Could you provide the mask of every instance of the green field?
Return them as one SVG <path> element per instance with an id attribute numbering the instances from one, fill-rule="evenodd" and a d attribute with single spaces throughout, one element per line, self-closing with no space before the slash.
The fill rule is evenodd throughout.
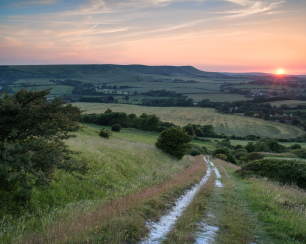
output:
<path id="1" fill-rule="evenodd" d="M 74 105 L 83 109 L 87 113 L 102 113 L 109 108 L 116 112 L 134 113 L 139 116 L 143 113 L 156 114 L 163 121 L 173 122 L 175 124 L 183 126 L 189 123 L 204 125 L 209 124 L 215 126 L 215 131 L 219 134 L 223 133 L 229 135 L 245 136 L 251 134 L 262 137 L 281 138 L 295 138 L 304 134 L 303 130 L 296 127 L 249 117 L 234 115 L 221 114 L 214 111 L 214 109 L 207 108 L 187 107 L 151 107 L 130 105 L 118 104 L 77 103 L 76 103 Z"/>

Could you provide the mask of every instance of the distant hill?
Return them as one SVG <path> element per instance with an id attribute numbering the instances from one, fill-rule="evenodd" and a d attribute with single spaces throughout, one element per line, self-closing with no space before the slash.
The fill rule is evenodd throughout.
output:
<path id="1" fill-rule="evenodd" d="M 8 74 L 15 73 L 15 78 L 26 78 L 30 77 L 41 78 L 78 78 L 83 76 L 92 75 L 128 75 L 135 74 L 133 75 L 142 74 L 157 74 L 169 76 L 174 76 L 178 74 L 182 75 L 186 75 L 191 77 L 216 78 L 226 78 L 230 76 L 222 73 L 214 72 L 207 72 L 199 70 L 191 66 L 157 66 L 135 65 L 124 65 L 105 64 L 101 65 L 26 65 L 4 66 L 0 70 L 0 77 Z"/>

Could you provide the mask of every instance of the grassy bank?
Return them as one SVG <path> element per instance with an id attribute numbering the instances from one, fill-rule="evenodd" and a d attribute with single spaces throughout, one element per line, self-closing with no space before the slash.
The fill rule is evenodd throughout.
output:
<path id="1" fill-rule="evenodd" d="M 193 157 L 186 157 L 180 161 L 171 158 L 155 148 L 152 144 L 153 140 L 150 133 L 116 133 L 109 139 L 103 139 L 99 137 L 97 129 L 86 127 L 83 132 L 79 133 L 76 138 L 71 139 L 66 143 L 74 150 L 82 151 L 79 157 L 89 162 L 92 168 L 84 180 L 79 180 L 68 174 L 60 171 L 56 171 L 56 178 L 60 181 L 54 181 L 48 190 L 35 189 L 33 197 L 28 206 L 25 206 L 17 212 L 8 205 L 1 205 L 0 242 L 16 243 L 18 238 L 33 232 L 37 233 L 41 232 L 46 233 L 50 226 L 54 226 L 61 219 L 70 218 L 72 215 L 79 216 L 92 211 L 103 204 L 115 199 L 129 195 L 151 186 L 160 184 L 170 180 L 179 172 L 187 168 L 194 163 Z"/>

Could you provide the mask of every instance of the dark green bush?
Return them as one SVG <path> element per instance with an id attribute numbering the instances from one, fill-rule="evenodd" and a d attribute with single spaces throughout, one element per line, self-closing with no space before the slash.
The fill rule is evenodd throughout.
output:
<path id="1" fill-rule="evenodd" d="M 233 152 L 233 153 L 236 159 L 240 159 L 238 158 L 243 157 L 247 154 L 247 151 L 245 149 L 241 148 L 237 149 Z"/>
<path id="2" fill-rule="evenodd" d="M 264 157 L 265 156 L 261 154 L 256 152 L 251 152 L 253 153 L 249 153 L 245 155 L 246 161 L 249 162 L 255 160 L 263 159 Z"/>
<path id="3" fill-rule="evenodd" d="M 99 136 L 107 139 L 113 134 L 108 130 L 104 128 L 102 128 L 99 133 Z"/>
<path id="4" fill-rule="evenodd" d="M 306 159 L 306 150 L 304 149 L 294 149 L 296 150 L 291 150 L 290 152 L 301 158 L 302 158 Z"/>
<path id="5" fill-rule="evenodd" d="M 188 135 L 186 131 L 184 129 L 177 127 L 173 127 L 161 132 L 161 133 L 157 140 L 155 144 L 156 147 L 176 158 L 179 159 L 183 158 L 183 157 L 186 153 L 189 147 L 190 147 L 188 143 L 192 141 L 193 137 Z"/>
<path id="6" fill-rule="evenodd" d="M 292 149 L 302 149 L 301 145 L 296 143 L 296 144 L 291 145 L 289 148 Z"/>
<path id="7" fill-rule="evenodd" d="M 186 154 L 189 155 L 195 156 L 203 154 L 209 154 L 211 153 L 210 150 L 207 149 L 207 148 L 203 146 L 201 147 L 195 144 L 192 144 L 188 150 L 187 150 Z"/>
<path id="8" fill-rule="evenodd" d="M 243 146 L 239 144 L 235 146 L 232 148 L 236 150 L 238 149 L 242 149 L 243 147 Z"/>
<path id="9" fill-rule="evenodd" d="M 119 132 L 121 129 L 122 128 L 120 124 L 114 124 L 111 128 L 111 130 L 115 132 Z"/>
<path id="10" fill-rule="evenodd" d="M 277 181 L 281 183 L 295 184 L 302 188 L 306 188 L 306 163 L 300 160 L 290 160 L 268 159 L 262 159 L 260 160 L 256 160 L 243 166 L 238 172 L 242 173 L 244 175 L 258 175 L 264 177 L 268 177 L 269 179 Z"/>
<path id="11" fill-rule="evenodd" d="M 227 161 L 234 164 L 237 164 L 237 162 L 235 158 L 231 152 L 230 152 L 228 148 L 224 147 L 223 148 L 219 148 L 214 150 L 212 154 L 214 155 L 212 156 L 218 156 L 218 154 L 223 154 L 227 156 Z"/>

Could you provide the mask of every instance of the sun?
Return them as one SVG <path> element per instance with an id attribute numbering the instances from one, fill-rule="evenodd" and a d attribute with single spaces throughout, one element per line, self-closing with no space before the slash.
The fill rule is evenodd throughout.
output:
<path id="1" fill-rule="evenodd" d="M 283 74 L 283 70 L 281 68 L 279 71 L 278 69 L 278 74 Z"/>

